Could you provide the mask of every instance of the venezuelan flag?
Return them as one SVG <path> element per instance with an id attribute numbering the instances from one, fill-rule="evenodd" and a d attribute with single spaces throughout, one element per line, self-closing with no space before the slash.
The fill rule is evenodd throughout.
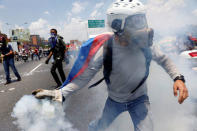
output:
<path id="1" fill-rule="evenodd" d="M 89 63 L 91 59 L 107 40 L 109 40 L 109 38 L 113 35 L 108 33 L 106 34 L 102 34 L 97 36 L 93 38 L 91 38 L 83 44 L 80 50 L 78 57 L 75 62 L 68 76 L 66 81 L 65 81 L 61 87 L 62 88 L 67 85 L 67 84 L 71 82 L 76 78 L 83 73 L 88 66 Z"/>

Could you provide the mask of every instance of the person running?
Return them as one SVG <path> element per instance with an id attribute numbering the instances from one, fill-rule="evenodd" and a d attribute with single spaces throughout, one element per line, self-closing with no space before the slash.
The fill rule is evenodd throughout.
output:
<path id="1" fill-rule="evenodd" d="M 49 61 L 52 55 L 53 55 L 54 60 L 53 64 L 51 68 L 51 73 L 54 79 L 57 84 L 56 88 L 60 87 L 62 84 L 66 79 L 63 69 L 62 62 L 64 60 L 65 48 L 65 43 L 63 41 L 63 37 L 62 37 L 57 34 L 57 30 L 56 29 L 52 29 L 50 30 L 51 36 L 49 39 L 49 41 L 51 45 L 50 53 L 46 61 L 45 62 L 47 65 Z M 56 72 L 56 69 L 58 69 L 62 82 L 60 81 L 58 76 Z"/>
<path id="2" fill-rule="evenodd" d="M 179 93 L 178 102 L 181 104 L 188 96 L 188 91 L 185 85 L 185 80 L 183 75 L 181 75 L 170 59 L 160 51 L 157 47 L 153 46 L 153 29 L 149 28 L 147 23 L 144 4 L 137 0 L 119 0 L 114 2 L 107 12 L 107 20 L 108 24 L 112 29 L 114 33 L 113 35 L 106 34 L 102 34 L 88 41 L 82 45 L 78 58 L 74 65 L 66 82 L 62 85 L 61 90 L 49 90 L 39 89 L 34 91 L 33 93 L 37 99 L 48 97 L 54 100 L 61 102 L 69 96 L 83 87 L 85 87 L 89 82 L 102 67 L 104 64 L 104 78 L 99 81 L 90 87 L 97 85 L 103 80 L 105 80 L 107 86 L 108 96 L 101 117 L 97 120 L 92 121 L 89 125 L 89 131 L 95 131 L 106 130 L 110 125 L 121 113 L 126 111 L 130 114 L 134 127 L 135 131 L 153 131 L 153 124 L 149 113 L 150 105 L 149 98 L 147 94 L 147 86 L 146 82 L 149 75 L 149 69 L 151 60 L 155 60 L 158 64 L 162 66 L 171 77 L 174 82 L 173 88 L 175 97 Z"/>

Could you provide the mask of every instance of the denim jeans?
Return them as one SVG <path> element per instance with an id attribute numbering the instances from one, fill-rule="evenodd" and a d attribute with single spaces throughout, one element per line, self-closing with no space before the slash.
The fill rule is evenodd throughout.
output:
<path id="1" fill-rule="evenodd" d="M 5 71 L 6 79 L 7 81 L 11 81 L 9 67 L 11 67 L 15 75 L 18 79 L 21 78 L 16 68 L 14 63 L 14 59 L 12 57 L 11 59 L 5 60 L 3 62 L 4 69 Z"/>
<path id="2" fill-rule="evenodd" d="M 143 95 L 143 96 L 129 102 L 124 103 L 120 103 L 116 102 L 109 98 L 107 99 L 101 118 L 90 123 L 89 126 L 89 131 L 102 131 L 109 127 L 110 125 L 115 119 L 119 115 L 123 112 L 128 111 L 132 120 L 134 126 L 134 130 L 137 131 L 153 131 L 153 124 L 149 113 L 148 113 L 150 106 L 149 99 L 147 95 Z"/>

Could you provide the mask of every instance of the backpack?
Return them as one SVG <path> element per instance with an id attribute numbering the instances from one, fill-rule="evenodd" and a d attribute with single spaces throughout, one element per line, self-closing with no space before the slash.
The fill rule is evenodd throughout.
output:
<path id="1" fill-rule="evenodd" d="M 60 88 L 61 89 L 71 82 L 80 75 L 81 75 L 88 66 L 89 63 L 91 59 L 101 46 L 104 45 L 104 52 L 106 53 L 103 53 L 104 57 L 103 62 L 104 68 L 103 73 L 104 77 L 94 84 L 90 86 L 89 85 L 89 89 L 96 86 L 104 80 L 105 80 L 107 85 L 111 84 L 110 83 L 110 77 L 112 69 L 112 53 L 113 39 L 112 34 L 102 34 L 95 37 L 96 38 L 91 38 L 83 44 L 81 48 L 80 49 L 79 54 L 66 80 L 62 85 Z M 144 77 L 135 89 L 130 92 L 133 93 L 146 81 L 146 80 L 149 74 L 149 70 L 151 59 L 152 61 L 152 56 L 150 48 L 152 42 L 148 42 L 150 43 L 145 47 L 147 48 L 141 49 L 146 59 L 146 72 Z"/>
<path id="2" fill-rule="evenodd" d="M 112 55 L 113 49 L 112 51 L 113 43 L 113 37 L 112 37 L 108 40 L 109 41 L 105 43 L 108 43 L 104 45 L 103 62 L 104 68 L 103 73 L 104 77 L 94 84 L 90 86 L 89 85 L 89 89 L 96 86 L 102 82 L 104 79 L 107 85 L 111 84 L 110 83 L 110 77 L 112 69 Z M 145 65 L 146 63 L 146 71 L 145 75 L 138 85 L 135 89 L 130 92 L 133 93 L 137 90 L 137 89 L 143 85 L 148 77 L 149 73 L 149 69 L 152 58 L 152 54 L 150 49 L 151 48 L 149 47 L 153 45 L 147 45 L 149 46 L 144 47 L 146 48 L 141 48 L 141 50 L 143 53 L 146 60 Z"/>

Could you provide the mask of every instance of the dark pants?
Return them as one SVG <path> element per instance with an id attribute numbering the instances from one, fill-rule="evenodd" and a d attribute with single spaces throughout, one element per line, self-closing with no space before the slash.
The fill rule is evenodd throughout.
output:
<path id="1" fill-rule="evenodd" d="M 10 82 L 11 81 L 9 67 L 11 67 L 16 77 L 19 79 L 21 78 L 16 68 L 14 63 L 14 59 L 12 57 L 11 59 L 5 60 L 4 59 L 3 64 L 6 76 L 6 80 Z"/>
<path id="2" fill-rule="evenodd" d="M 61 86 L 62 84 L 62 82 L 64 82 L 66 80 L 65 75 L 63 70 L 62 61 L 63 60 L 55 60 L 55 61 L 52 66 L 51 69 L 51 73 L 54 79 L 58 86 Z M 58 76 L 56 72 L 56 67 L 58 70 L 62 81 L 61 83 Z"/>

